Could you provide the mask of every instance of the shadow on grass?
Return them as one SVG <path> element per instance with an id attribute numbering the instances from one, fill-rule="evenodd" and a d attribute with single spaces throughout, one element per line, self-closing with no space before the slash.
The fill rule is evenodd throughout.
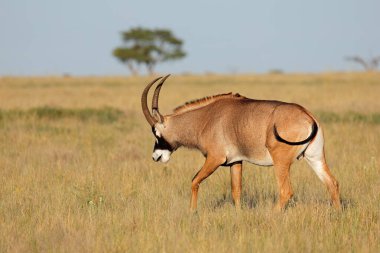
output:
<path id="1" fill-rule="evenodd" d="M 242 197 L 242 208 L 247 209 L 253 209 L 257 208 L 260 203 L 271 202 L 274 206 L 277 202 L 278 198 L 277 193 L 273 192 L 263 193 L 257 194 L 248 194 L 247 192 L 243 192 Z M 312 199 L 306 200 L 300 200 L 297 196 L 293 196 L 285 206 L 285 210 L 296 207 L 298 203 L 307 205 L 308 204 L 316 204 L 328 207 L 332 207 L 332 203 L 329 199 L 311 200 Z M 218 209 L 222 208 L 226 205 L 230 204 L 233 205 L 233 201 L 231 197 L 227 197 L 227 195 L 223 194 L 222 198 L 215 200 L 211 204 L 212 209 Z M 356 205 L 355 201 L 351 199 L 345 198 L 341 198 L 342 211 L 355 207 Z"/>
<path id="2" fill-rule="evenodd" d="M 302 200 L 302 203 L 306 205 L 311 204 L 316 204 L 322 206 L 328 206 L 333 207 L 333 205 L 330 199 L 328 198 L 324 199 L 314 200 Z M 341 198 L 340 202 L 341 204 L 341 210 L 344 211 L 353 208 L 357 206 L 357 204 L 354 200 L 346 198 Z"/>
<path id="3" fill-rule="evenodd" d="M 354 200 L 345 198 L 342 198 L 341 200 L 342 210 L 346 210 L 350 208 L 353 208 L 357 206 L 357 204 Z"/>
<path id="4" fill-rule="evenodd" d="M 222 198 L 215 200 L 212 201 L 211 206 L 211 207 L 213 210 L 222 208 L 227 204 L 233 203 L 233 201 L 231 197 L 227 197 L 227 196 L 228 195 L 224 194 L 223 193 Z"/>
<path id="5" fill-rule="evenodd" d="M 251 209 L 255 209 L 261 201 L 263 203 L 269 201 L 273 203 L 273 204 L 277 202 L 277 197 L 276 193 L 272 192 L 264 193 L 260 192 L 260 194 L 256 192 L 255 194 L 250 194 L 246 192 L 243 192 L 241 196 L 241 202 L 242 208 Z M 211 205 L 212 209 L 216 209 L 223 208 L 224 206 L 229 204 L 234 205 L 234 203 L 232 197 L 225 194 L 222 194 L 224 195 L 220 198 L 216 200 L 212 201 Z"/>

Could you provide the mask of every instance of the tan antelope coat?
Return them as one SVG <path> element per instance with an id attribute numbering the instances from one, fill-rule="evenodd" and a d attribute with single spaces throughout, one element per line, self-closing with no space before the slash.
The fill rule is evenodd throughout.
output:
<path id="1" fill-rule="evenodd" d="M 206 158 L 205 164 L 193 179 L 190 209 L 195 210 L 197 206 L 197 196 L 200 183 L 222 165 L 231 167 L 231 179 L 232 195 L 236 206 L 240 209 L 242 162 L 245 161 L 259 165 L 268 166 L 274 165 L 279 191 L 279 197 L 277 209 L 283 209 L 293 194 L 289 174 L 290 166 L 295 160 L 304 156 L 309 164 L 318 176 L 326 185 L 330 193 L 332 201 L 335 207 L 340 208 L 338 183 L 331 173 L 326 163 L 324 153 L 324 141 L 321 126 L 311 114 L 300 105 L 276 101 L 250 99 L 237 94 L 224 94 L 208 97 L 187 103 L 175 109 L 173 114 L 162 116 L 158 109 L 158 99 L 161 86 L 168 76 L 165 76 L 156 88 L 152 104 L 153 116 L 147 108 L 147 93 L 155 81 L 147 85 L 142 96 L 142 106 L 144 114 L 151 126 L 156 139 L 153 157 L 155 161 L 167 162 L 170 158 L 170 154 L 181 146 L 200 150 Z"/>

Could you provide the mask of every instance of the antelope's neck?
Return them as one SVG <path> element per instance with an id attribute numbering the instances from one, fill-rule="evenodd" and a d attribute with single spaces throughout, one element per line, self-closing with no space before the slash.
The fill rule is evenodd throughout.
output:
<path id="1" fill-rule="evenodd" d="M 171 142 L 177 148 L 183 146 L 189 148 L 195 148 L 201 150 L 203 153 L 200 143 L 199 137 L 203 128 L 203 124 L 200 124 L 198 119 L 197 121 L 197 115 L 190 112 L 179 115 L 173 115 L 168 118 L 167 126 L 165 130 L 165 135 L 169 142 Z"/>

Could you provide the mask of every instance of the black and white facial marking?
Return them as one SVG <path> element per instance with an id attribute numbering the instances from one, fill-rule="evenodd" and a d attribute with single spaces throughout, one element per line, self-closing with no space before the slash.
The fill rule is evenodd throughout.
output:
<path id="1" fill-rule="evenodd" d="M 162 136 L 160 132 L 157 128 L 153 127 L 152 130 L 152 131 L 155 136 L 156 140 L 152 156 L 153 160 L 157 162 L 159 161 L 165 163 L 169 161 L 171 153 L 173 152 L 173 148 L 171 146 Z"/>

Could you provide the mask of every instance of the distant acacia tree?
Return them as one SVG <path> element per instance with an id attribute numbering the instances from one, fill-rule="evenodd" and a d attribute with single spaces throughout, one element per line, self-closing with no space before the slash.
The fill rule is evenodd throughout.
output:
<path id="1" fill-rule="evenodd" d="M 365 60 L 361 57 L 357 56 L 351 56 L 344 58 L 348 61 L 352 61 L 357 63 L 363 66 L 366 71 L 372 71 L 376 70 L 380 62 L 380 56 L 371 58 L 372 59 Z"/>
<path id="2" fill-rule="evenodd" d="M 172 31 L 165 29 L 150 29 L 137 27 L 121 33 L 124 44 L 122 47 L 118 47 L 113 50 L 113 55 L 123 63 L 126 64 L 133 75 L 137 75 L 139 65 L 145 65 L 149 73 L 153 75 L 154 68 L 156 64 L 167 61 L 181 59 L 187 54 L 182 50 L 183 41 L 173 35 Z"/>

